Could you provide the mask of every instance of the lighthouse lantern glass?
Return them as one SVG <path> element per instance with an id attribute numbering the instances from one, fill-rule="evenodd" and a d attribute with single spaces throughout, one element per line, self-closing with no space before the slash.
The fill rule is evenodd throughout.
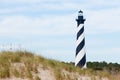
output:
<path id="1" fill-rule="evenodd" d="M 78 16 L 83 16 L 83 13 L 78 13 Z"/>

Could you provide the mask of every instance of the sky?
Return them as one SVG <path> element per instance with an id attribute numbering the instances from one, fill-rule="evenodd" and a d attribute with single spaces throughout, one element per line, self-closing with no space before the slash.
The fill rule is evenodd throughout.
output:
<path id="1" fill-rule="evenodd" d="M 74 62 L 75 60 L 76 38 L 76 34 L 77 22 L 74 20 L 76 19 L 78 14 L 77 14 L 79 10 L 83 10 L 84 17 L 86 20 L 84 25 L 85 27 L 85 41 L 87 61 L 99 61 L 114 62 L 120 63 L 120 21 L 120 0 L 67 0 L 0 0 L 0 51 L 4 50 L 8 50 L 12 48 L 12 50 L 17 50 L 17 49 L 30 51 L 48 58 L 55 59 L 61 61 L 70 62 Z"/>

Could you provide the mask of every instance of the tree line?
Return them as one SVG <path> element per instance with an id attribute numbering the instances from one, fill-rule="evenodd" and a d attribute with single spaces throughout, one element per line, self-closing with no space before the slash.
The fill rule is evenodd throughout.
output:
<path id="1" fill-rule="evenodd" d="M 95 70 L 106 70 L 110 72 L 111 73 L 113 73 L 120 72 L 120 64 L 116 63 L 108 63 L 104 61 L 102 62 L 87 62 L 87 67 L 92 69 Z"/>
<path id="2" fill-rule="evenodd" d="M 99 70 L 99 71 L 106 70 L 110 72 L 111 74 L 120 73 L 120 64 L 116 63 L 108 63 L 104 61 L 102 62 L 87 62 L 87 67 L 88 69 L 92 69 L 96 71 Z M 69 64 L 74 65 L 75 63 L 74 62 L 70 62 Z"/>

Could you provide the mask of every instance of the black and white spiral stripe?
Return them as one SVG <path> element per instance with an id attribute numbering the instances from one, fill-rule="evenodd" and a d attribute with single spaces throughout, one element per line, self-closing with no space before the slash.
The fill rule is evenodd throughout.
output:
<path id="1" fill-rule="evenodd" d="M 85 47 L 85 43 L 84 30 L 84 24 L 82 23 L 80 23 L 77 28 L 77 38 L 76 45 L 77 43 L 76 53 L 75 66 L 79 66 L 83 68 L 87 67 L 86 66 L 86 58 Z"/>

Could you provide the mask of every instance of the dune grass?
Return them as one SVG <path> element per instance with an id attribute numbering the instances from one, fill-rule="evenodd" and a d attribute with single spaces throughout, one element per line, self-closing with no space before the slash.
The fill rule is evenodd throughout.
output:
<path id="1" fill-rule="evenodd" d="M 102 79 L 104 77 L 110 78 L 109 80 L 113 79 L 118 80 L 116 79 L 115 79 L 116 77 L 114 79 L 114 75 L 113 78 L 109 73 L 109 72 L 105 70 L 101 71 L 95 71 L 91 69 L 80 69 L 79 67 L 75 67 L 73 64 L 69 64 L 62 62 L 50 59 L 47 59 L 41 56 L 39 56 L 27 51 L 14 51 L 16 52 L 8 51 L 2 51 L 4 52 L 0 52 L 0 78 L 10 78 L 12 76 L 20 78 L 29 78 L 31 80 L 41 80 L 41 79 L 38 75 L 34 75 L 39 73 L 38 69 L 42 64 L 42 68 L 45 69 L 49 69 L 53 72 L 56 79 L 57 80 L 78 80 L 76 79 L 80 76 L 78 75 L 86 76 L 90 76 L 92 80 L 97 80 L 97 78 Z"/>

